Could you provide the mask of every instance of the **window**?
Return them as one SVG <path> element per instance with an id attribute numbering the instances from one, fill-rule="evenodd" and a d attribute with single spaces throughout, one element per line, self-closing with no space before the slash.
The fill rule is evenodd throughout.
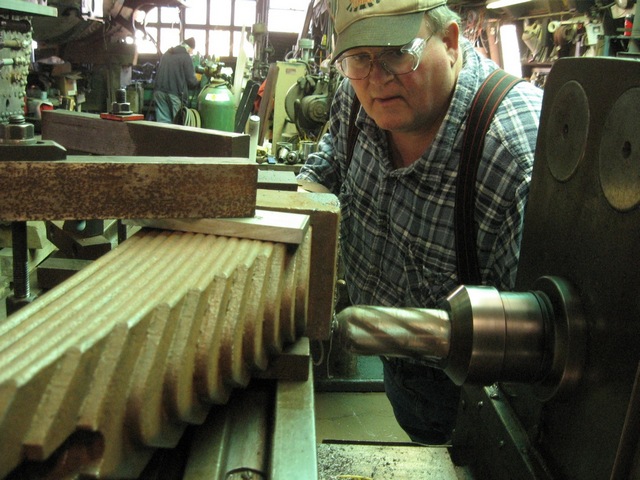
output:
<path id="1" fill-rule="evenodd" d="M 264 7 L 268 4 L 267 23 L 269 32 L 280 32 L 301 33 L 308 7 L 308 2 L 297 0 L 189 0 L 187 8 L 167 7 L 157 7 L 149 11 L 144 19 L 135 19 L 145 27 L 136 32 L 136 43 L 139 53 L 150 54 L 159 52 L 163 53 L 168 49 L 180 43 L 180 39 L 192 37 L 196 38 L 196 51 L 202 55 L 225 57 L 236 57 L 239 52 L 243 29 L 249 34 Z"/>
<path id="2" fill-rule="evenodd" d="M 274 32 L 283 32 L 300 33 L 303 28 L 308 6 L 307 3 L 301 1 L 281 0 L 270 0 L 269 4 L 268 23 L 268 30 Z"/>

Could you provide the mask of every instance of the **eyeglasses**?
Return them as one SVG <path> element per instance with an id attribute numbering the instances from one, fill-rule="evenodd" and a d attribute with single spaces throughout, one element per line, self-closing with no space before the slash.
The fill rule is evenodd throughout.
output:
<path id="1" fill-rule="evenodd" d="M 361 53 L 343 57 L 336 62 L 339 70 L 346 77 L 353 80 L 359 80 L 367 78 L 371 71 L 374 62 L 377 62 L 384 70 L 393 75 L 401 75 L 409 73 L 416 70 L 420 63 L 421 59 L 421 55 L 427 43 L 433 35 L 433 34 L 425 39 L 421 38 L 417 38 L 399 49 L 386 50 L 377 55 L 373 55 L 369 53 Z"/>

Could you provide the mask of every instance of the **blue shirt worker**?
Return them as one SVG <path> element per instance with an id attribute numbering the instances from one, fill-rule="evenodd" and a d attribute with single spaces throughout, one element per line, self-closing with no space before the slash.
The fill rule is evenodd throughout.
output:
<path id="1" fill-rule="evenodd" d="M 336 43 L 331 59 L 345 78 L 339 85 L 331 106 L 328 130 L 319 143 L 318 151 L 308 157 L 297 178 L 302 188 L 318 191 L 318 184 L 339 197 L 341 209 L 340 246 L 349 300 L 352 304 L 397 307 L 444 308 L 444 300 L 458 285 L 454 224 L 455 191 L 465 124 L 475 93 L 497 65 L 478 54 L 471 43 L 461 35 L 459 16 L 446 5 L 446 0 L 379 0 L 372 2 L 337 0 L 335 14 Z M 473 213 L 477 232 L 476 242 L 482 283 L 507 291 L 514 287 L 538 129 L 543 91 L 528 82 L 519 82 L 504 98 L 489 125 L 476 179 L 476 199 Z M 382 357 L 385 389 L 398 422 L 413 441 L 426 444 L 446 444 L 454 428 L 460 389 L 441 371 L 414 359 Z M 357 112 L 352 155 L 348 151 L 348 133 L 354 96 L 362 104 Z"/>
<path id="2" fill-rule="evenodd" d="M 155 76 L 154 88 L 155 117 L 157 122 L 166 123 L 172 123 L 181 109 L 188 101 L 189 89 L 197 87 L 199 82 L 195 74 L 195 69 L 191 57 L 195 47 L 195 38 L 189 38 L 180 45 L 170 48 L 162 57 Z"/>

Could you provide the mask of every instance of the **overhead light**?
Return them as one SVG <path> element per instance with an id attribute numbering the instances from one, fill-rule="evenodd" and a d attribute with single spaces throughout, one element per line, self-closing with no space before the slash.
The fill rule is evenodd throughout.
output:
<path id="1" fill-rule="evenodd" d="M 486 7 L 488 9 L 495 9 L 502 8 L 514 5 L 528 2 L 529 0 L 494 0 L 496 1 L 489 2 Z"/>

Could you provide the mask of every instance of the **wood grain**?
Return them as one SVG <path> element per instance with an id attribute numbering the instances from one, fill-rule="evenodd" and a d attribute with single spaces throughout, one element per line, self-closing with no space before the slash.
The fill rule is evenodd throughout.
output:
<path id="1" fill-rule="evenodd" d="M 212 219 L 208 218 L 198 219 L 139 219 L 125 220 L 124 224 L 177 231 L 211 234 L 250 239 L 295 244 L 301 243 L 309 226 L 309 215 L 257 209 L 254 216 L 242 218 Z"/>

